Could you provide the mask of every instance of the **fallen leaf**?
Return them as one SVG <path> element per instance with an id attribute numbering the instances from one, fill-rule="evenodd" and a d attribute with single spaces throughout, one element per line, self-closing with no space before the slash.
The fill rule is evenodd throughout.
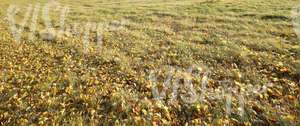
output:
<path id="1" fill-rule="evenodd" d="M 276 123 L 278 120 L 275 118 L 269 118 L 268 120 L 272 122 L 272 123 Z"/>

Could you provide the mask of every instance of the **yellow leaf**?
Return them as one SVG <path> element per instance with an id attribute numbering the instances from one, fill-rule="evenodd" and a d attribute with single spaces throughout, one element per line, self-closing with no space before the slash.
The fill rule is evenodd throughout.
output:
<path id="1" fill-rule="evenodd" d="M 55 94 L 59 91 L 55 88 L 53 90 L 52 88 L 52 93 Z"/>
<path id="2" fill-rule="evenodd" d="M 270 89 L 270 88 L 266 90 L 268 91 L 268 92 L 272 94 L 273 92 L 274 91 Z"/>
<path id="3" fill-rule="evenodd" d="M 282 62 L 278 62 L 277 66 L 278 65 L 279 66 L 283 66 L 283 63 Z"/>
<path id="4" fill-rule="evenodd" d="M 226 44 L 228 42 L 226 40 L 222 40 L 221 42 L 222 44 Z"/>
<path id="5" fill-rule="evenodd" d="M 287 119 L 294 120 L 295 116 L 289 115 L 285 116 L 282 116 L 283 119 Z"/>
<path id="6" fill-rule="evenodd" d="M 95 84 L 99 84 L 99 80 L 95 80 Z"/>
<path id="7" fill-rule="evenodd" d="M 143 115 L 147 115 L 147 111 L 144 109 L 142 109 L 142 112 L 145 114 Z"/>
<path id="8" fill-rule="evenodd" d="M 163 107 L 160 103 L 157 103 L 157 108 L 160 109 Z"/>
<path id="9" fill-rule="evenodd" d="M 269 96 L 266 92 L 264 95 L 265 99 L 268 99 L 269 97 Z"/>
<path id="10" fill-rule="evenodd" d="M 201 107 L 198 103 L 196 107 L 199 112 L 201 109 Z"/>
<path id="11" fill-rule="evenodd" d="M 202 108 L 205 110 L 209 107 L 206 105 Z"/>
<path id="12" fill-rule="evenodd" d="M 147 84 L 149 85 L 146 85 L 146 88 L 150 89 L 151 88 L 151 84 Z"/>
<path id="13" fill-rule="evenodd" d="M 296 46 L 292 46 L 292 49 L 299 49 L 300 47 L 299 45 L 294 45 Z"/>
<path id="14" fill-rule="evenodd" d="M 163 124 L 167 124 L 168 121 L 165 119 L 163 119 L 161 120 Z"/>
<path id="15" fill-rule="evenodd" d="M 259 94 L 259 98 L 262 99 L 263 99 L 263 95 L 261 94 Z"/>

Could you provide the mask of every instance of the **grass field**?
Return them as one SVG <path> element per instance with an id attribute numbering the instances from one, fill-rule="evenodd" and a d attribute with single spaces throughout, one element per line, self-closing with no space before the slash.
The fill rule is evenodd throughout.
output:
<path id="1" fill-rule="evenodd" d="M 68 6 L 70 10 L 64 23 L 73 26 L 77 23 L 82 24 L 79 28 L 86 28 L 85 24 L 89 22 L 100 22 L 104 23 L 125 21 L 122 29 L 102 31 L 102 38 L 103 43 L 100 52 L 97 48 L 94 31 L 90 35 L 91 41 L 86 53 L 83 46 L 85 42 L 83 36 L 65 36 L 51 40 L 45 40 L 36 35 L 37 40 L 29 40 L 27 36 L 30 30 L 31 16 L 25 25 L 23 34 L 23 41 L 17 42 L 12 35 L 7 12 L 10 5 L 16 5 L 21 9 L 14 17 L 18 26 L 20 26 L 29 4 L 35 5 L 39 3 L 41 8 L 49 2 L 48 0 L 21 0 L 0 0 L 0 125 L 100 125 L 231 125 L 300 125 L 300 80 L 300 46 L 292 20 L 291 8 L 299 4 L 300 0 L 219 0 L 215 1 L 195 0 L 73 0 L 56 0 L 62 5 Z M 159 89 L 163 88 L 164 82 L 168 77 L 172 68 L 179 69 L 186 69 L 193 65 L 202 66 L 211 72 L 206 87 L 210 92 L 205 92 L 202 86 L 204 75 L 191 77 L 194 89 L 199 94 L 205 94 L 205 100 L 186 103 L 181 100 L 170 103 L 171 95 L 171 88 L 167 90 L 167 96 L 160 102 L 154 99 L 152 82 L 149 78 L 151 71 L 156 71 L 154 76 L 159 76 L 157 82 Z M 228 114 L 226 98 L 212 99 L 208 97 L 221 93 L 217 90 L 221 87 L 227 89 L 231 86 L 239 88 L 231 93 L 231 108 Z M 49 12 L 55 29 L 59 23 L 60 13 L 53 8 Z M 250 87 L 263 86 L 271 82 L 273 87 L 267 87 L 264 93 L 246 91 Z M 40 10 L 37 19 L 37 31 L 42 31 L 45 27 Z M 187 90 L 183 83 L 184 78 L 179 78 L 180 89 Z M 244 97 L 243 108 L 239 107 L 241 103 L 241 93 Z M 185 91 L 179 91 L 179 98 Z M 177 78 L 171 78 L 173 83 Z"/>

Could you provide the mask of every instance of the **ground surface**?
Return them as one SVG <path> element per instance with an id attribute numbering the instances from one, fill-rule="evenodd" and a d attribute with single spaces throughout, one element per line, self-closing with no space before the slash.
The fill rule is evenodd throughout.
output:
<path id="1" fill-rule="evenodd" d="M 30 0 L 1 0 L 0 11 L 0 117 L 1 125 L 56 124 L 70 124 L 75 125 L 88 124 L 93 125 L 101 124 L 156 125 L 183 125 L 188 124 L 209 125 L 222 125 L 226 124 L 235 125 L 298 125 L 300 118 L 299 95 L 300 89 L 299 80 L 300 52 L 299 41 L 295 32 L 291 17 L 291 8 L 300 4 L 300 0 L 222 0 L 209 2 L 198 0 L 130 0 L 121 1 L 115 0 L 58 0 L 57 2 L 70 7 L 70 12 L 67 17 L 66 24 L 94 22 L 106 22 L 127 20 L 123 29 L 102 32 L 103 45 L 101 51 L 97 50 L 95 42 L 91 42 L 88 49 L 88 53 L 84 53 L 83 44 L 83 37 L 65 36 L 61 38 L 49 41 L 43 40 L 37 36 L 38 40 L 30 41 L 25 37 L 21 43 L 17 43 L 11 34 L 7 16 L 7 8 L 13 4 L 23 9 L 14 17 L 19 25 L 24 17 L 26 8 L 30 4 L 36 5 L 40 3 L 41 7 L 46 4 L 47 0 L 34 1 Z M 211 73 L 207 80 L 206 90 L 210 88 L 210 92 L 205 92 L 202 86 L 204 75 L 192 76 L 193 87 L 197 94 L 205 94 L 205 99 L 201 101 L 197 100 L 192 103 L 187 103 L 181 100 L 170 102 L 172 90 L 167 90 L 167 97 L 160 102 L 154 99 L 151 82 L 149 78 L 151 71 L 155 71 L 155 76 L 161 77 L 156 81 L 160 88 L 172 69 L 185 69 L 195 65 L 202 66 Z M 225 96 L 214 100 L 210 97 L 220 93 L 218 88 L 228 89 L 230 86 L 239 88 L 231 96 L 231 111 L 227 112 Z M 265 92 L 249 92 L 251 87 L 262 86 L 269 83 L 273 83 L 273 87 L 268 87 Z M 59 24 L 59 13 L 52 9 L 51 14 L 52 24 Z M 44 25 L 39 12 L 37 31 L 42 30 Z M 239 107 L 241 93 L 244 97 L 244 108 Z M 180 89 L 186 90 L 182 83 L 185 78 L 180 78 Z M 29 22 L 25 27 L 25 34 L 29 32 Z M 179 91 L 178 98 L 183 95 L 185 91 Z M 173 83 L 176 78 L 172 78 Z M 245 114 L 240 114 L 241 110 Z"/>

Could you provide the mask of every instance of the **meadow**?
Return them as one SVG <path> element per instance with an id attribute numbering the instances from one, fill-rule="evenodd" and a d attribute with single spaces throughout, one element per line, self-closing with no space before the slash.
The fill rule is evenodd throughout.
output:
<path id="1" fill-rule="evenodd" d="M 40 37 L 39 32 L 44 30 L 46 25 L 43 19 L 42 8 L 50 2 L 46 0 L 0 0 L 0 125 L 149 125 L 234 125 L 238 126 L 263 125 L 300 125 L 300 120 L 300 46 L 293 21 L 292 8 L 299 4 L 300 0 L 214 0 L 210 1 L 198 0 L 55 0 L 62 6 L 69 6 L 69 12 L 66 16 L 65 21 L 71 28 L 79 24 L 75 29 L 68 30 L 59 38 L 55 37 L 49 40 Z M 30 25 L 33 17 L 31 13 L 22 33 L 22 41 L 18 41 L 13 37 L 8 11 L 12 4 L 21 10 L 13 16 L 17 27 L 22 26 L 22 22 L 26 15 L 26 9 L 31 4 L 33 8 L 39 3 L 40 7 L 37 16 L 35 39 L 31 40 L 27 37 L 31 30 Z M 166 95 L 158 101 L 155 95 L 154 86 L 160 91 L 164 90 L 168 79 L 172 84 L 179 83 L 179 89 L 176 102 L 170 102 L 173 97 L 171 84 L 166 90 Z M 60 10 L 52 7 L 49 12 L 51 23 L 54 29 L 58 32 L 61 19 Z M 96 30 L 89 32 L 85 31 L 89 22 L 102 23 L 101 42 L 101 49 L 98 47 Z M 190 103 L 185 102 L 181 97 L 191 95 L 185 84 L 186 77 L 193 85 L 193 92 L 197 93 L 197 100 Z M 187 77 L 184 71 L 192 66 L 201 66 L 200 75 Z M 223 93 L 232 87 L 236 87 L 233 91 L 217 98 L 212 97 Z M 73 35 L 73 31 L 80 31 L 80 35 Z M 149 76 L 153 75 L 157 77 L 155 81 Z M 95 29 L 96 25 L 92 25 L 90 29 Z M 90 39 L 87 47 L 86 38 Z M 300 18 L 300 12 L 296 17 Z M 198 99 L 203 96 L 202 101 Z"/>

